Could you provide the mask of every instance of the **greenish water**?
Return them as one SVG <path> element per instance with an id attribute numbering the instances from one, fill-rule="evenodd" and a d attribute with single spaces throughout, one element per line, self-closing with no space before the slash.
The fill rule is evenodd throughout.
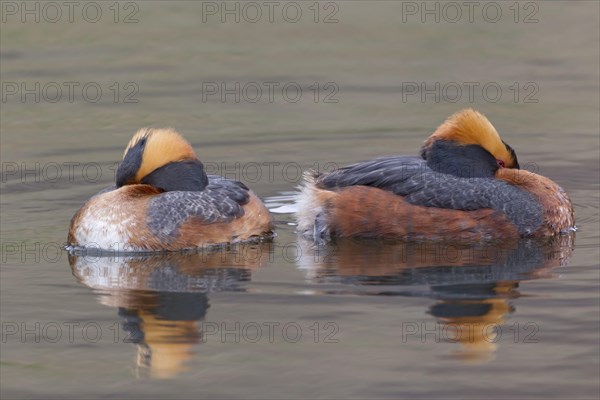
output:
<path id="1" fill-rule="evenodd" d="M 240 23 L 231 16 L 221 23 L 222 2 L 95 2 L 103 13 L 95 23 L 93 10 L 77 6 L 70 23 L 66 7 L 57 22 L 54 10 L 39 4 L 39 24 L 29 15 L 22 24 L 21 2 L 3 2 L 0 44 L 2 99 L 0 112 L 2 173 L 1 364 L 2 398 L 166 398 L 399 398 L 597 398 L 599 393 L 598 310 L 599 260 L 599 5 L 595 2 L 520 2 L 497 2 L 476 7 L 471 24 L 466 15 L 452 24 L 453 11 L 440 4 L 440 20 L 421 21 L 421 2 L 323 1 L 316 16 L 314 2 L 296 2 L 303 15 L 295 22 L 287 1 L 274 8 L 273 23 L 261 2 L 262 17 L 254 24 L 255 13 L 240 2 Z M 521 164 L 556 181 L 568 192 L 575 206 L 578 233 L 556 243 L 522 242 L 479 247 L 356 243 L 318 249 L 295 237 L 291 196 L 306 168 L 321 169 L 390 154 L 416 154 L 423 140 L 448 116 L 462 107 L 474 107 L 485 113 L 518 155 Z M 272 244 L 241 246 L 215 253 L 151 258 L 71 258 L 58 248 L 64 244 L 71 216 L 86 199 L 111 182 L 124 147 L 138 127 L 173 126 L 190 140 L 207 169 L 246 182 L 273 209 L 278 235 Z M 472 332 L 472 341 L 460 341 L 456 332 Z M 495 23 L 490 7 L 499 7 L 503 15 Z"/>

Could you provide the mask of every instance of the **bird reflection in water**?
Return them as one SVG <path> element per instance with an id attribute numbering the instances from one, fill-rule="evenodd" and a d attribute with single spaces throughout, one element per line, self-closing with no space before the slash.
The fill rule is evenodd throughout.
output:
<path id="1" fill-rule="evenodd" d="M 272 252 L 272 243 L 234 245 L 227 249 L 187 253 L 165 253 L 158 255 L 120 255 L 70 254 L 69 260 L 73 273 L 79 282 L 95 290 L 100 303 L 118 309 L 124 333 L 124 341 L 133 343 L 137 346 L 136 375 L 157 378 L 171 378 L 188 369 L 185 363 L 193 357 L 195 344 L 199 343 L 202 337 L 201 326 L 209 307 L 208 293 L 216 291 L 244 291 L 244 282 L 251 280 L 251 272 L 263 266 Z"/>
<path id="2" fill-rule="evenodd" d="M 522 296 L 518 289 L 520 281 L 552 277 L 554 268 L 567 265 L 574 243 L 574 233 L 549 239 L 517 239 L 510 241 L 470 244 L 462 243 L 410 242 L 394 243 L 365 240 L 339 240 L 331 244 L 316 245 L 308 241 L 301 241 L 301 254 L 296 265 L 314 282 L 325 284 L 327 294 L 341 291 L 332 288 L 331 284 L 342 284 L 341 293 L 373 295 L 424 297 L 434 299 L 435 303 L 429 307 L 428 313 L 436 318 L 436 332 L 425 338 L 437 337 L 435 341 L 460 343 L 460 347 L 445 355 L 465 362 L 484 363 L 493 360 L 499 343 L 496 328 L 505 324 L 507 315 L 515 310 L 510 300 Z M 414 323 L 411 327 L 415 340 L 422 340 L 427 328 L 429 333 L 433 327 L 431 322 L 424 325 Z"/>

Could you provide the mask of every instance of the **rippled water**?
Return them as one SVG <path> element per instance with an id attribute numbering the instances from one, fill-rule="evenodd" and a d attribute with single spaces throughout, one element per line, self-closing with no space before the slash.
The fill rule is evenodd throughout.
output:
<path id="1" fill-rule="evenodd" d="M 332 2 L 337 7 L 337 23 L 321 23 L 336 8 L 323 3 L 317 24 L 309 3 L 300 3 L 304 17 L 296 24 L 277 17 L 274 22 L 223 22 L 209 14 L 203 23 L 203 3 L 183 2 L 136 2 L 137 8 L 122 3 L 117 24 L 108 3 L 100 3 L 104 15 L 96 24 L 75 16 L 75 22 L 21 22 L 10 10 L 1 25 L 2 242 L 1 286 L 2 352 L 1 353 L 2 397 L 220 398 L 597 398 L 599 393 L 599 8 L 596 2 L 522 2 L 517 23 L 509 3 L 496 3 L 505 15 L 495 24 L 476 16 L 474 23 L 423 22 L 406 13 L 407 2 Z M 507 142 L 516 149 L 521 164 L 560 183 L 574 202 L 579 232 L 553 241 L 522 240 L 473 246 L 460 244 L 346 241 L 319 247 L 296 237 L 292 199 L 303 169 L 333 166 L 390 154 L 416 154 L 421 143 L 448 114 L 470 105 L 487 114 Z M 265 200 L 276 220 L 277 236 L 272 243 L 240 245 L 200 253 L 98 257 L 96 254 L 69 255 L 62 250 L 70 218 L 90 195 L 112 182 L 116 165 L 129 138 L 140 126 L 172 126 L 187 136 L 210 171 L 245 181 Z M 266 88 L 265 82 L 302 88 L 302 97 L 296 103 L 275 90 L 273 100 L 206 96 L 221 84 Z M 471 102 L 465 94 L 454 102 L 442 92 L 438 102 L 434 95 L 410 94 L 414 83 L 465 88 L 465 81 L 501 86 L 502 97 L 495 102 L 476 91 Z M 76 90 L 72 103 L 66 93 L 53 104 L 53 83 L 98 84 L 103 94 L 97 102 Z M 37 103 L 34 95 L 10 94 L 15 84 L 47 88 Z M 134 10 L 137 23 L 121 23 Z M 524 23 L 525 16 L 534 11 L 536 22 Z"/>

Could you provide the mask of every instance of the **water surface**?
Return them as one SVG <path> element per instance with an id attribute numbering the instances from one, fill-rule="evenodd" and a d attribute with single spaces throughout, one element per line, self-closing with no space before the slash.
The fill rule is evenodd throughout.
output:
<path id="1" fill-rule="evenodd" d="M 212 17 L 203 22 L 202 2 L 138 2 L 137 23 L 115 23 L 106 3 L 101 21 L 22 22 L 11 16 L 1 24 L 1 81 L 24 84 L 98 83 L 104 94 L 97 103 L 77 92 L 72 102 L 64 95 L 56 103 L 13 94 L 1 102 L 2 226 L 1 310 L 2 314 L 2 397 L 235 398 L 371 398 L 383 397 L 440 398 L 597 398 L 599 393 L 598 311 L 599 247 L 599 10 L 596 2 L 537 2 L 536 23 L 515 22 L 508 3 L 500 3 L 505 16 L 494 24 L 477 17 L 474 23 L 403 19 L 401 2 L 337 2 L 337 23 L 314 23 L 308 3 L 301 3 L 305 17 L 298 21 L 223 22 Z M 450 114 L 469 105 L 487 114 L 504 138 L 516 150 L 521 164 L 560 183 L 575 204 L 578 233 L 552 242 L 521 241 L 481 245 L 348 242 L 318 247 L 296 238 L 291 197 L 303 170 L 336 166 L 389 154 L 416 154 L 423 140 Z M 238 246 L 209 253 L 142 257 L 70 257 L 62 250 L 71 216 L 88 197 L 110 183 L 125 144 L 137 129 L 146 125 L 175 127 L 191 141 L 199 156 L 211 170 L 248 183 L 274 212 L 278 235 L 272 243 Z M 206 95 L 207 83 L 264 87 L 265 82 L 300 85 L 304 93 L 297 103 L 277 92 L 272 102 Z M 474 99 L 407 95 L 413 84 L 464 86 L 465 82 L 500 85 L 503 95 L 495 102 L 476 91 Z M 117 83 L 120 91 L 116 101 L 111 86 Z M 136 102 L 124 102 L 129 93 Z"/>

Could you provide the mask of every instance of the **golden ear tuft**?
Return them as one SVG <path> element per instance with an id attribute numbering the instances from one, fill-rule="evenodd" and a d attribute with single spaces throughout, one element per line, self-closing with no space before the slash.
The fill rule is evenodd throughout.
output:
<path id="1" fill-rule="evenodd" d="M 197 157 L 191 145 L 177 132 L 171 128 L 141 128 L 133 137 L 130 141 L 125 151 L 125 154 L 137 143 L 141 140 L 146 139 L 143 152 L 141 165 L 136 174 L 135 179 L 138 183 L 144 177 L 158 168 L 172 162 L 187 160 L 195 160 Z"/>
<path id="2" fill-rule="evenodd" d="M 506 165 L 512 165 L 514 161 L 512 156 L 493 125 L 484 115 L 473 109 L 467 108 L 456 113 L 451 116 L 442 124 L 437 129 L 426 141 L 423 146 L 422 152 L 426 152 L 433 142 L 437 140 L 446 140 L 455 142 L 462 145 L 467 145 L 472 144 L 481 146 L 490 153 L 497 159 L 504 161 Z"/>

